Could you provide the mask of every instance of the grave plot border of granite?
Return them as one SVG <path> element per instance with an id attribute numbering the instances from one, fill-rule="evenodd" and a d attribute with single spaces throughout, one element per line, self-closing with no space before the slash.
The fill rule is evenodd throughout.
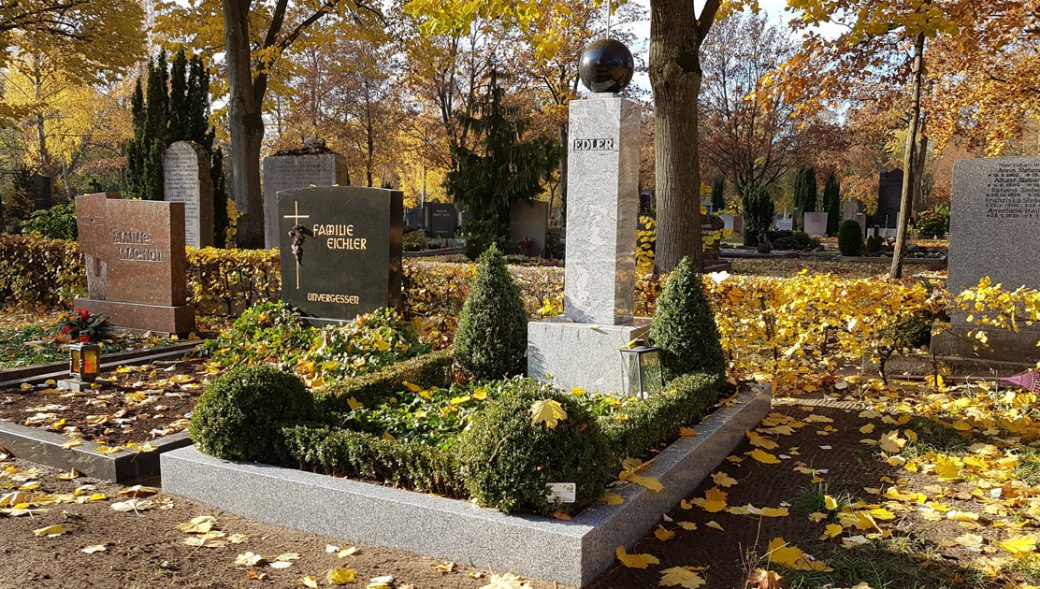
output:
<path id="1" fill-rule="evenodd" d="M 101 370 L 111 369 L 135 361 L 154 360 L 181 355 L 199 345 L 200 341 L 188 341 L 165 346 L 160 346 L 139 350 L 134 350 L 101 355 Z M 48 378 L 64 376 L 68 374 L 68 361 L 60 361 L 40 365 L 20 367 L 0 370 L 0 388 L 9 386 L 18 385 L 24 382 L 42 381 Z"/>
<path id="2" fill-rule="evenodd" d="M 186 431 L 149 441 L 156 449 L 148 453 L 126 450 L 109 454 L 98 452 L 96 443 L 85 440 L 81 445 L 69 448 L 63 446 L 69 442 L 68 437 L 61 434 L 0 419 L 0 445 L 19 458 L 68 470 L 73 468 L 88 476 L 121 484 L 130 484 L 158 476 L 160 472 L 159 454 L 192 444 Z M 123 365 L 181 356 L 198 345 L 198 340 L 144 350 L 113 354 L 102 358 L 102 368 L 110 370 Z M 36 374 L 0 383 L 5 386 L 15 386 L 23 382 L 40 383 L 50 379 L 68 375 L 68 363 L 54 363 L 36 367 Z M 8 374 L 24 369 L 0 372 L 0 378 Z"/>
<path id="3" fill-rule="evenodd" d="M 110 454 L 99 452 L 94 442 L 84 440 L 81 445 L 69 448 L 64 447 L 70 438 L 58 433 L 0 420 L 0 445 L 18 458 L 67 470 L 74 468 L 85 475 L 102 480 L 126 485 L 140 482 L 160 475 L 160 454 L 190 445 L 191 441 L 187 432 L 181 432 L 148 442 L 156 448 L 149 452 L 126 450 Z"/>
<path id="4" fill-rule="evenodd" d="M 771 411 L 771 386 L 764 383 L 742 393 L 732 406 L 722 407 L 696 425 L 697 437 L 681 438 L 663 450 L 641 474 L 658 478 L 665 489 L 656 493 L 631 483 L 616 490 L 626 500 L 619 506 L 595 504 L 568 521 L 528 516 L 508 515 L 492 509 L 479 508 L 468 502 L 289 468 L 221 460 L 198 452 L 193 445 L 161 455 L 163 491 L 191 499 L 262 522 L 375 546 L 390 547 L 482 568 L 503 571 L 584 587 L 615 564 L 615 550 L 618 545 L 630 546 L 660 521 L 661 516 L 690 494 L 744 438 L 746 430 L 755 426 Z"/>

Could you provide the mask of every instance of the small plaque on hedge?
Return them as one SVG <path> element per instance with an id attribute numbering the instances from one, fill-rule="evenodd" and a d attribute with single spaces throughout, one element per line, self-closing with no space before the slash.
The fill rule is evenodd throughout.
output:
<path id="1" fill-rule="evenodd" d="M 576 503 L 576 483 L 550 483 L 546 485 L 548 489 L 547 497 L 550 502 L 571 503 Z"/>

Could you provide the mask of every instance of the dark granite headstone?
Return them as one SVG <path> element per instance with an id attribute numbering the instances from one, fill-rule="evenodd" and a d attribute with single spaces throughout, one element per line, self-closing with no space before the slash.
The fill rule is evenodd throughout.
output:
<path id="1" fill-rule="evenodd" d="M 186 334 L 194 330 L 194 311 L 187 303 L 185 238 L 184 233 L 184 204 L 159 201 L 121 200 L 116 195 L 103 193 L 76 197 L 76 208 L 80 247 L 85 259 L 89 298 L 76 299 L 74 306 L 107 316 L 112 324 L 117 327 L 165 333 Z"/>
<path id="2" fill-rule="evenodd" d="M 436 237 L 454 237 L 455 233 L 458 228 L 458 213 L 454 204 L 450 203 L 425 203 L 424 210 L 424 228 L 428 235 Z"/>
<path id="3" fill-rule="evenodd" d="M 901 202 L 903 175 L 902 170 L 896 169 L 891 171 L 880 173 L 877 207 L 875 214 L 870 217 L 867 222 L 870 227 L 877 226 L 884 228 L 896 228 L 898 224 L 898 218 Z"/>
<path id="4" fill-rule="evenodd" d="M 29 190 L 34 202 L 34 210 L 44 210 L 53 207 L 53 178 L 49 176 L 32 175 L 30 179 Z"/>
<path id="5" fill-rule="evenodd" d="M 403 193 L 395 190 L 355 187 L 314 187 L 278 192 L 279 246 L 281 254 L 282 298 L 318 323 L 325 321 L 351 321 L 358 315 L 389 306 L 396 307 L 401 303 L 401 255 L 403 228 Z"/>
<path id="6" fill-rule="evenodd" d="M 424 224 L 424 209 L 420 207 L 407 209 L 405 212 L 405 226 L 408 228 L 422 228 Z"/>

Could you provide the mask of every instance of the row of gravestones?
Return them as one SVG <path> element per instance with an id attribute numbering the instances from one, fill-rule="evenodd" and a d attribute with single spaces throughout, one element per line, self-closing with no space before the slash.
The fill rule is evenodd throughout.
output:
<path id="1" fill-rule="evenodd" d="M 121 327 L 187 334 L 195 327 L 185 288 L 186 265 L 184 245 L 209 226 L 202 206 L 190 211 L 193 193 L 203 193 L 210 174 L 200 171 L 205 159 L 189 144 L 185 150 L 174 145 L 167 155 L 167 185 L 170 202 L 124 201 L 101 194 L 77 198 L 81 247 L 87 260 L 88 297 L 76 305 L 109 316 Z M 403 196 L 399 191 L 351 187 L 316 187 L 277 192 L 276 228 L 270 232 L 281 255 L 284 299 L 316 318 L 342 321 L 399 301 L 401 289 L 401 239 L 404 228 Z M 986 276 L 1009 287 L 1040 288 L 1040 267 L 1033 258 L 1040 247 L 1040 158 L 1002 158 L 964 161 L 955 168 L 949 261 L 949 289 L 957 293 Z M 633 225 L 639 202 L 628 171 L 622 173 L 624 187 L 599 185 L 598 174 L 582 174 L 588 154 L 571 152 L 574 194 L 568 224 L 582 229 L 569 233 L 566 310 L 575 322 L 608 319 L 608 324 L 627 325 L 618 314 L 627 315 L 630 303 L 621 304 L 616 297 L 630 297 L 629 288 L 615 281 L 631 274 L 626 242 L 635 242 L 626 235 L 608 239 L 607 227 Z M 1023 322 L 1014 338 L 989 335 L 989 341 L 1008 345 L 991 345 L 994 354 L 1016 354 L 1022 357 L 1037 357 L 1040 330 Z M 955 328 L 970 329 L 963 315 L 954 315 Z M 592 125 L 579 110 L 570 123 Z M 610 311 L 585 312 L 581 309 L 600 306 Z M 625 193 L 612 202 L 601 195 Z M 965 351 L 952 343 L 945 349 Z M 632 166 L 614 160 L 625 171 Z M 577 304 L 580 298 L 590 298 L 589 304 Z M 580 197 L 586 192 L 593 195 L 586 201 Z M 197 231 L 187 226 L 197 222 Z"/>

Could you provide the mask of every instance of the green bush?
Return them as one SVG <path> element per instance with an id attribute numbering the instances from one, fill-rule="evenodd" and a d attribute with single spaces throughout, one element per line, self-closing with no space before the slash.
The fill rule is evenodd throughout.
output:
<path id="1" fill-rule="evenodd" d="M 918 349 L 930 343 L 934 317 L 929 313 L 917 313 L 902 318 L 882 332 L 882 335 L 892 339 L 893 345 L 896 349 Z"/>
<path id="2" fill-rule="evenodd" d="M 298 378 L 270 366 L 239 367 L 214 380 L 199 398 L 194 408 L 189 430 L 191 438 L 202 452 L 224 459 L 254 461 L 277 464 L 287 457 L 279 432 L 280 428 L 293 423 L 313 421 L 319 417 L 313 398 Z"/>
<path id="3" fill-rule="evenodd" d="M 713 312 L 705 295 L 700 277 L 695 271 L 689 258 L 685 258 L 670 276 L 657 303 L 657 311 L 652 321 L 650 335 L 653 342 L 662 349 L 662 359 L 667 372 L 674 376 L 703 372 L 716 375 L 724 373 L 726 362 L 720 342 L 720 336 Z"/>
<path id="4" fill-rule="evenodd" d="M 18 226 L 17 233 L 37 235 L 51 239 L 76 240 L 78 236 L 77 220 L 74 201 L 46 209 L 34 211 L 29 218 Z"/>
<path id="5" fill-rule="evenodd" d="M 547 498 L 547 484 L 552 483 L 576 483 L 576 503 L 566 505 L 567 509 L 578 510 L 598 498 L 615 473 L 616 463 L 608 442 L 595 418 L 571 396 L 562 394 L 550 386 L 526 379 L 518 381 L 518 388 L 493 403 L 474 418 L 461 440 L 459 455 L 466 486 L 470 494 L 483 505 L 494 507 L 506 512 L 522 510 L 544 515 L 552 514 L 559 506 Z M 532 405 L 538 401 L 556 401 L 567 415 L 553 427 L 545 423 L 535 424 L 532 419 Z"/>
<path id="6" fill-rule="evenodd" d="M 861 256 L 863 252 L 863 238 L 860 224 L 854 220 L 846 220 L 840 227 L 838 234 L 838 243 L 840 252 L 844 256 Z"/>
<path id="7" fill-rule="evenodd" d="M 501 253 L 497 247 L 493 245 L 480 256 L 477 273 L 463 308 L 454 342 L 454 353 L 457 365 L 463 370 L 476 378 L 495 379 L 520 372 L 526 354 L 527 338 L 527 318 L 519 291 L 509 275 Z"/>
<path id="8" fill-rule="evenodd" d="M 949 232 L 950 214 L 950 208 L 943 206 L 938 206 L 932 209 L 924 211 L 920 214 L 915 226 L 915 230 L 918 236 L 925 238 L 937 238 L 945 236 Z"/>
<path id="9" fill-rule="evenodd" d="M 424 388 L 443 386 L 448 382 L 448 375 L 454 360 L 449 350 L 443 350 L 426 354 L 412 359 L 397 363 L 381 371 L 337 382 L 324 387 L 314 393 L 320 405 L 328 410 L 341 411 L 348 407 L 348 400 L 352 398 L 364 404 L 369 404 L 382 402 L 400 391 L 405 381 Z"/>
<path id="10" fill-rule="evenodd" d="M 457 461 L 454 456 L 435 447 L 420 443 L 384 439 L 364 432 L 310 425 L 298 425 L 284 427 L 280 432 L 281 439 L 293 466 L 300 466 L 333 475 L 360 478 L 381 482 L 389 482 L 406 488 L 460 498 L 466 497 Z"/>
<path id="11" fill-rule="evenodd" d="M 676 378 L 668 383 L 660 394 L 653 395 L 637 404 L 625 412 L 625 419 L 603 419 L 601 423 L 613 451 L 619 458 L 643 456 L 650 450 L 677 439 L 679 427 L 694 424 L 706 415 L 727 389 L 722 376 L 706 374 L 693 374 Z"/>

